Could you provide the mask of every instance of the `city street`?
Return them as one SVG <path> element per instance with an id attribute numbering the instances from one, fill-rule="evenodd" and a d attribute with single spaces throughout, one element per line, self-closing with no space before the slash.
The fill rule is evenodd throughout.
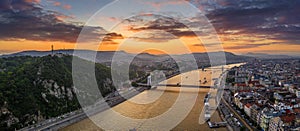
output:
<path id="1" fill-rule="evenodd" d="M 222 102 L 225 106 L 226 104 L 227 109 L 228 109 L 234 114 L 230 116 L 232 117 L 233 116 L 237 118 L 238 118 L 238 122 L 242 122 L 242 125 L 246 127 L 248 130 L 253 131 L 254 131 L 253 127 L 252 127 L 246 122 L 244 118 L 240 116 L 240 114 L 236 112 L 236 110 L 231 107 L 228 103 L 229 102 L 225 101 L 222 97 Z M 234 121 L 237 122 L 237 120 Z"/>

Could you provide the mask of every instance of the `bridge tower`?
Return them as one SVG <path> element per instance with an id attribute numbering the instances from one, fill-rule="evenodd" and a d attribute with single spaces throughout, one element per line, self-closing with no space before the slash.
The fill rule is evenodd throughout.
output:
<path id="1" fill-rule="evenodd" d="M 51 48 L 52 57 L 54 54 L 54 45 L 52 43 Z"/>
<path id="2" fill-rule="evenodd" d="M 150 74 L 147 78 L 147 85 L 150 86 L 151 86 L 152 82 L 151 84 L 152 78 L 151 80 L 151 76 Z"/>
<path id="3" fill-rule="evenodd" d="M 222 66 L 222 72 L 224 72 L 224 66 Z"/>

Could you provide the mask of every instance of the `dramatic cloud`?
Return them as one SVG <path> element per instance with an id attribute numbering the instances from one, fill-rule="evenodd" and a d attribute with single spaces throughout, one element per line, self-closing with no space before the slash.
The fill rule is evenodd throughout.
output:
<path id="1" fill-rule="evenodd" d="M 169 33 L 157 30 L 149 30 L 142 33 L 142 34 L 137 36 L 131 37 L 129 37 L 129 39 L 133 39 L 137 41 L 144 42 L 151 42 L 155 43 L 160 42 L 168 42 L 170 40 L 176 39 L 176 36 L 173 35 Z"/>
<path id="2" fill-rule="evenodd" d="M 127 20 L 132 26 L 131 30 L 133 31 L 148 30 L 171 30 L 180 28 L 184 28 L 187 27 L 183 24 L 174 19 L 162 16 L 156 15 L 142 15 L 140 16 L 132 17 L 131 19 L 127 19 Z"/>
<path id="3" fill-rule="evenodd" d="M 179 19 L 181 18 L 169 18 L 164 16 L 156 15 L 151 14 L 151 15 L 146 14 L 146 15 L 142 14 L 142 15 L 128 19 L 126 21 L 129 26 L 128 30 L 135 32 L 143 31 L 147 31 L 148 33 L 147 37 L 139 37 L 139 41 L 146 41 L 161 42 L 165 42 L 173 39 L 177 39 L 181 37 L 197 37 L 197 35 L 206 36 L 208 35 L 208 33 L 203 31 L 207 28 L 206 25 L 202 25 L 200 19 L 192 18 L 187 19 L 183 20 L 180 23 Z M 162 31 L 167 33 L 163 34 L 159 33 L 157 33 L 157 32 L 158 31 Z M 165 35 L 165 34 L 168 33 L 172 35 L 172 37 Z M 196 27 L 196 30 L 192 30 L 188 27 L 194 28 L 195 29 Z"/>
<path id="4" fill-rule="evenodd" d="M 183 4 L 188 1 L 204 12 L 197 17 L 190 14 L 186 15 L 192 18 L 187 18 L 174 12 L 166 12 L 171 14 L 166 14 L 177 18 L 170 18 L 163 16 L 155 15 L 154 12 L 137 12 L 140 16 L 133 17 L 124 21 L 121 16 L 110 17 L 109 15 L 101 21 L 105 27 L 106 23 L 117 22 L 125 22 L 120 26 L 124 25 L 125 29 L 115 30 L 119 33 L 114 33 L 108 32 L 101 27 L 87 27 L 87 33 L 82 35 L 83 39 L 87 41 L 98 41 L 101 36 L 106 36 L 103 41 L 107 44 L 119 44 L 114 41 L 126 37 L 139 41 L 148 42 L 166 42 L 180 38 L 187 41 L 194 46 L 201 46 L 200 42 L 192 38 L 186 38 L 198 36 L 210 39 L 212 31 L 206 20 L 201 15 L 205 14 L 213 25 L 227 49 L 231 50 L 252 48 L 254 50 L 255 48 L 260 49 L 270 47 L 276 42 L 280 42 L 281 45 L 291 44 L 291 46 L 295 46 L 300 45 L 300 0 L 163 0 L 165 1 L 155 0 L 157 2 L 135 0 L 138 2 L 142 2 L 158 9 L 162 9 L 168 5 L 173 6 Z M 50 5 L 49 9 L 54 8 L 62 12 L 51 11 L 44 9 L 44 1 L 36 0 L 0 0 L 0 40 L 23 40 L 46 41 L 75 42 L 83 27 L 82 23 L 74 23 L 66 20 L 81 20 L 85 18 L 85 13 L 79 11 L 83 9 L 77 7 L 80 1 L 76 1 L 67 4 L 64 2 L 56 0 L 48 0 L 46 5 Z M 145 35 L 133 36 L 129 36 L 139 32 L 144 31 Z M 64 15 L 66 14 L 74 14 L 74 16 Z M 57 6 L 63 9 L 56 8 L 52 6 Z M 187 27 L 192 27 L 193 31 Z M 158 32 L 161 31 L 166 33 Z"/>
<path id="5" fill-rule="evenodd" d="M 11 8 L 11 1 L 7 0 L 1 0 L 0 3 L 0 10 L 12 9 Z"/>
<path id="6" fill-rule="evenodd" d="M 258 35 L 263 36 L 268 39 L 279 40 L 283 40 L 291 44 L 299 44 L 300 29 L 300 7 L 300 0 L 236 0 L 217 0 L 221 3 L 225 3 L 222 7 L 215 6 L 214 10 L 207 12 L 207 16 L 212 22 L 217 30 L 219 34 L 227 34 L 226 31 L 231 30 L 236 30 L 235 34 L 250 34 L 254 36 Z M 214 4 L 218 5 L 218 2 Z"/>
<path id="7" fill-rule="evenodd" d="M 261 40 L 284 41 L 285 44 L 300 44 L 300 1 L 298 0 L 187 0 L 204 12 L 215 28 L 218 34 L 224 38 L 221 39 L 232 39 L 228 37 L 236 36 L 232 41 L 253 42 L 253 38 L 258 41 Z M 128 21 L 132 23 L 138 23 L 131 26 L 130 30 L 134 31 L 151 30 L 162 30 L 179 37 L 190 37 L 196 36 L 195 33 L 202 36 L 207 36 L 212 33 L 202 21 L 205 20 L 201 17 L 195 17 L 186 22 L 190 26 L 197 28 L 196 32 L 188 30 L 186 26 L 178 21 L 183 18 L 173 19 L 155 15 L 140 15 L 142 16 Z M 186 0 L 175 1 L 169 0 L 161 2 L 147 2 L 145 3 L 157 8 L 165 5 L 178 4 L 183 4 Z M 248 39 L 243 38 L 245 35 Z M 244 47 L 252 47 L 247 45 Z M 148 17 L 149 19 L 143 18 Z"/>
<path id="8" fill-rule="evenodd" d="M 120 34 L 114 33 L 107 33 L 104 37 L 102 41 L 104 42 L 101 44 L 119 44 L 117 43 L 112 40 L 123 39 L 125 38 Z"/>
<path id="9" fill-rule="evenodd" d="M 84 26 L 73 23 L 68 23 L 63 21 L 64 18 L 69 17 L 60 13 L 52 11 L 43 10 L 39 4 L 40 0 L 1 0 L 0 5 L 0 39 L 5 40 L 16 40 L 21 39 L 41 41 L 61 41 L 75 43 L 83 27 Z M 107 33 L 103 28 L 99 27 L 87 27 L 88 33 L 81 36 L 87 41 L 94 41 L 101 36 L 105 35 L 107 36 L 104 40 L 108 42 L 115 38 L 120 38 L 121 36 L 117 34 L 111 33 Z"/>

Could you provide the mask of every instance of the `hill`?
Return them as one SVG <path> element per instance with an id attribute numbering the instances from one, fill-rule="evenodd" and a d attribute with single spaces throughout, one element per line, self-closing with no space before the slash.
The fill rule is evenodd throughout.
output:
<path id="1" fill-rule="evenodd" d="M 300 57 L 285 55 L 273 55 L 261 53 L 246 53 L 248 54 L 244 54 L 244 56 L 253 57 L 259 59 L 291 59 L 298 58 Z"/>
<path id="2" fill-rule="evenodd" d="M 253 58 L 252 56 L 248 55 L 236 55 L 232 53 L 228 52 L 213 52 L 205 53 L 207 52 L 201 53 L 184 54 L 176 55 L 172 55 L 172 57 L 169 55 L 165 54 L 159 55 L 155 55 L 147 53 L 135 54 L 129 53 L 122 51 L 101 51 L 81 50 L 76 50 L 76 54 L 79 54 L 81 58 L 88 60 L 94 61 L 88 56 L 93 56 L 93 54 L 96 54 L 96 61 L 97 63 L 101 63 L 106 65 L 110 65 L 114 56 L 114 55 L 118 55 L 120 59 L 117 60 L 121 61 L 125 61 L 126 62 L 132 59 L 134 59 L 142 62 L 139 62 L 141 65 L 142 63 L 146 65 L 153 63 L 153 61 L 158 62 L 164 62 L 174 58 L 178 60 L 185 60 L 188 54 L 189 55 L 193 55 L 195 58 L 198 64 L 204 63 L 209 64 L 209 55 L 212 56 L 217 56 L 223 54 L 224 54 L 228 63 L 241 62 L 246 61 Z M 1 57 L 27 56 L 39 57 L 46 56 L 52 54 L 52 52 L 50 51 L 22 51 L 24 52 L 20 52 L 7 55 L 0 56 Z M 58 54 L 73 55 L 74 51 L 75 50 L 56 50 L 55 49 L 54 54 Z"/>
<path id="3" fill-rule="evenodd" d="M 21 56 L 5 58 L 0 58 L 0 121 L 0 130 L 9 130 L 16 129 L 53 117 L 81 108 L 77 100 L 75 93 L 80 92 L 80 95 L 90 95 L 85 92 L 75 88 L 72 79 L 72 61 L 73 57 L 68 55 L 60 56 L 51 56 L 46 56 L 41 57 Z M 110 79 L 111 79 L 110 69 L 100 64 L 96 64 L 95 68 L 96 72 L 96 77 L 99 89 L 105 95 L 115 90 Z M 73 58 L 83 62 L 92 63 L 76 57 Z"/>

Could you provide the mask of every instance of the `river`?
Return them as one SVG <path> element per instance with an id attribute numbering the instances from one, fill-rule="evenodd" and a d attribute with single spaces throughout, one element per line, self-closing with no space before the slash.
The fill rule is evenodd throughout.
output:
<path id="1" fill-rule="evenodd" d="M 124 102 L 111 108 L 116 112 L 124 117 L 133 119 L 138 120 L 154 118 L 166 113 L 172 109 L 174 104 L 184 105 L 189 102 L 193 104 L 187 115 L 183 117 L 183 119 L 173 126 L 172 130 L 217 130 L 222 131 L 228 130 L 225 128 L 215 128 L 213 129 L 209 128 L 207 123 L 203 123 L 199 124 L 199 117 L 204 106 L 204 102 L 203 102 L 205 95 L 209 92 L 214 92 L 216 89 L 202 88 L 189 88 L 167 87 L 157 87 L 157 89 L 148 90 L 143 92 Z M 171 84 L 176 84 L 183 81 L 183 78 L 187 80 L 188 84 L 199 85 L 199 79 L 203 82 L 206 77 L 207 83 L 201 83 L 200 86 L 213 86 L 214 83 L 212 79 L 219 77 L 222 71 L 222 67 L 218 67 L 206 68 L 205 71 L 198 70 L 185 73 L 175 76 L 165 81 L 166 83 Z M 155 121 L 147 121 L 137 122 L 133 124 L 135 126 L 128 128 L 125 121 L 121 121 L 116 120 L 108 121 L 107 124 L 116 126 L 120 129 L 155 130 L 166 129 L 166 124 L 174 123 L 175 119 L 178 118 L 176 115 L 170 115 L 165 121 L 158 123 Z M 114 115 L 108 111 L 104 111 L 92 117 L 92 120 L 88 118 L 63 128 L 61 130 L 65 131 L 88 130 L 103 130 L 98 126 L 93 122 L 99 122 L 106 123 L 102 120 L 111 120 Z M 211 117 L 211 121 L 218 122 L 222 121 L 217 111 L 213 112 Z M 224 66 L 224 69 L 233 68 L 231 67 L 243 65 L 241 64 L 233 64 Z M 199 72 L 200 76 L 196 80 L 193 76 L 195 72 Z M 195 96 L 196 93 L 195 102 L 191 96 Z M 179 97 L 184 99 L 178 100 Z M 180 110 L 177 114 L 181 114 Z M 187 108 L 181 107 L 185 109 Z"/>

